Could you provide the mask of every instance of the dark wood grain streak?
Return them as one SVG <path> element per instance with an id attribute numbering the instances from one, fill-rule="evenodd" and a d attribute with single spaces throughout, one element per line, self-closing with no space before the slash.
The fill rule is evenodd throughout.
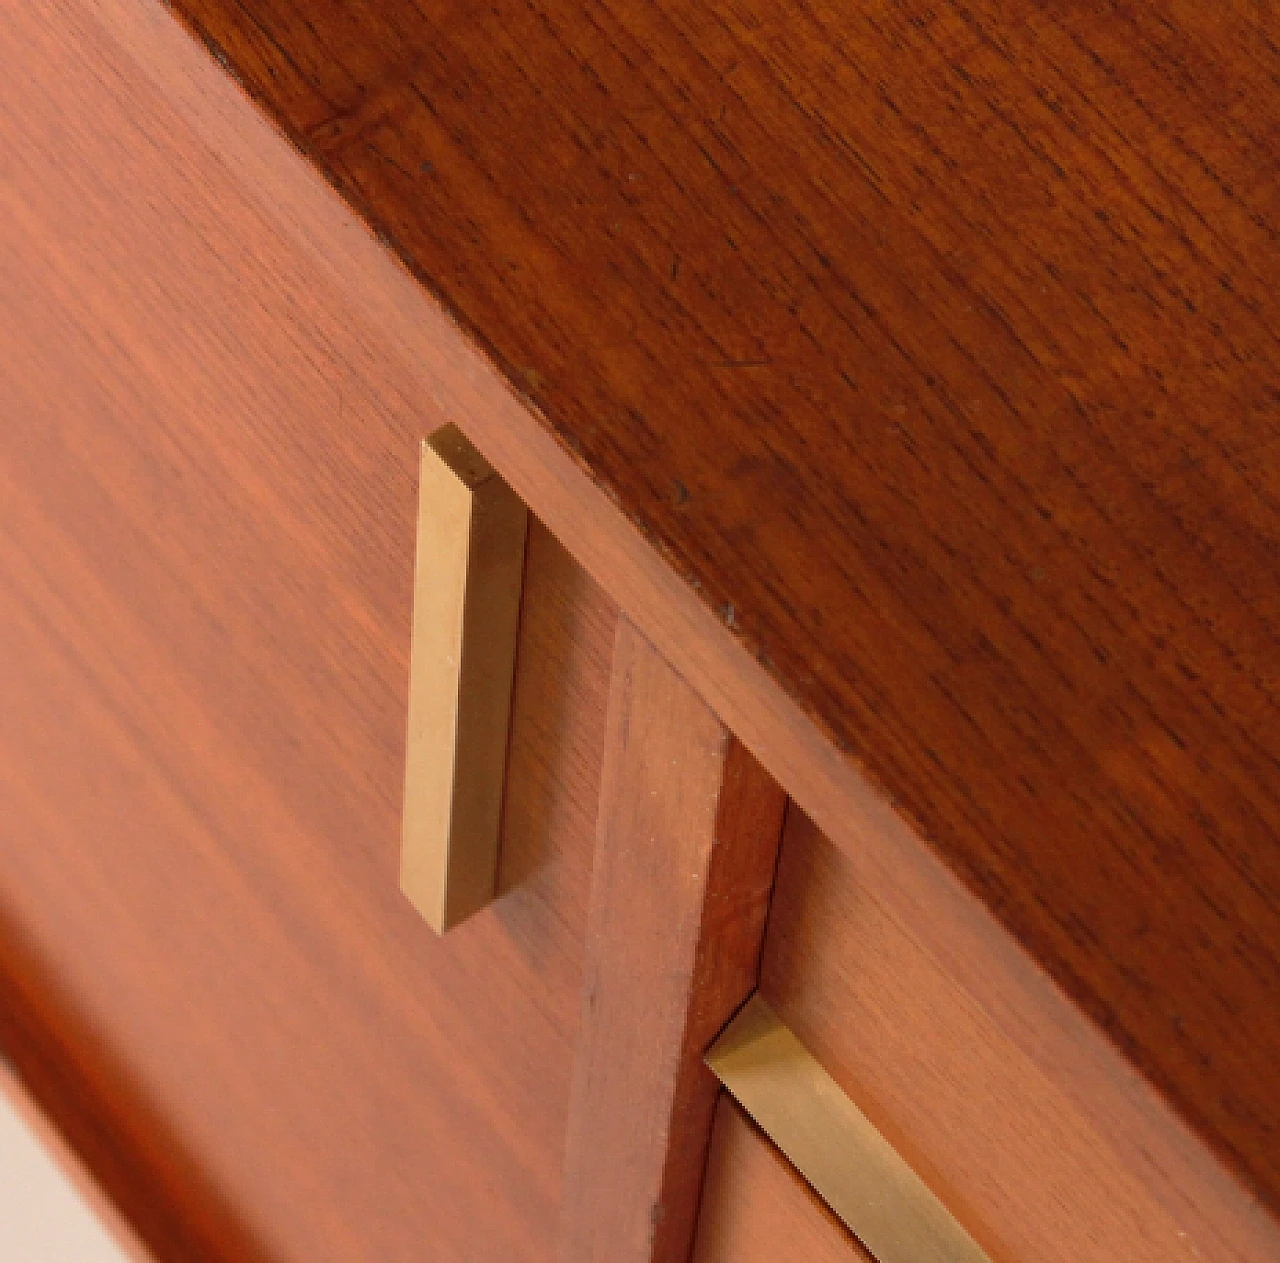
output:
<path id="1" fill-rule="evenodd" d="M 1280 27 L 1272 5 L 1174 3 L 1157 11 L 1120 0 L 974 0 L 942 9 L 920 0 L 774 10 L 745 1 L 578 7 L 561 0 L 495 4 L 268 0 L 181 0 L 177 7 L 329 177 L 477 335 L 580 461 L 834 743 L 862 764 L 980 898 L 1274 1207 L 1280 1197 L 1280 1105 L 1272 1077 L 1280 1049 L 1280 726 L 1275 723 L 1280 615 L 1280 253 L 1277 248 Z"/>
<path id="2" fill-rule="evenodd" d="M 0 1027 L 9 1057 L 161 1259 L 397 1263 L 554 1258 L 616 607 L 544 528 L 531 530 L 498 901 L 445 939 L 436 938 L 397 891 L 418 443 L 439 421 L 386 362 L 379 339 L 349 314 L 342 292 L 252 195 L 103 24 L 103 5 L 39 1 L 0 12 L 0 49 L 15 53 L 0 88 Z M 148 8 L 181 52 L 167 67 L 190 90 L 229 87 L 160 9 Z M 262 126 L 234 92 L 201 98 Z"/>
<path id="3" fill-rule="evenodd" d="M 625 617 L 615 643 L 584 975 L 584 999 L 570 1102 L 560 1263 L 678 1263 L 690 1257 L 718 1084 L 703 1060 L 705 1050 L 755 988 L 786 800 L 780 788 Z"/>
<path id="4" fill-rule="evenodd" d="M 148 1256 L 161 1260 L 190 1260 L 194 1263 L 234 1258 L 250 1263 L 268 1263 L 269 1258 L 230 1204 L 204 1180 L 198 1165 L 169 1132 L 164 1121 L 138 1095 L 126 1072 L 111 1061 L 93 1032 L 85 1030 L 59 1003 L 59 987 L 24 950 L 11 925 L 4 925 L 0 973 L 0 1046 L 55 1138 L 67 1145 L 104 1201 L 117 1211 L 136 1239 L 148 1243 Z"/>

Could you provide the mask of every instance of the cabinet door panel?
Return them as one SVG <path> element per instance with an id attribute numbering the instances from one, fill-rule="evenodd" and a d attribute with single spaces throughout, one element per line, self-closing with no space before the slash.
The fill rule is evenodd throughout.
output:
<path id="1" fill-rule="evenodd" d="M 382 373 L 377 349 L 343 321 L 343 301 L 85 10 L 41 2 L 0 15 L 0 46 L 22 50 L 0 90 L 0 711 L 0 1038 L 20 1071 L 162 1258 L 412 1261 L 550 1259 L 554 1251 L 615 609 L 544 530 L 531 531 L 498 901 L 441 940 L 398 892 L 398 877 L 418 441 L 436 422 Z"/>

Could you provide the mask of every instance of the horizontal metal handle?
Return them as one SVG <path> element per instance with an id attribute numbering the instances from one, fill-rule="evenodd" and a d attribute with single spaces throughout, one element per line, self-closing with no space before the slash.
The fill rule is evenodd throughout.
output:
<path id="1" fill-rule="evenodd" d="M 527 529 L 527 508 L 455 426 L 445 426 L 423 444 L 421 458 L 400 887 L 438 934 L 444 932 L 491 901 L 494 894 Z"/>
<path id="2" fill-rule="evenodd" d="M 760 996 L 756 994 L 736 1016 L 707 1055 L 707 1063 L 727 1089 L 869 1251 L 881 1263 L 990 1263 L 989 1259 Z"/>

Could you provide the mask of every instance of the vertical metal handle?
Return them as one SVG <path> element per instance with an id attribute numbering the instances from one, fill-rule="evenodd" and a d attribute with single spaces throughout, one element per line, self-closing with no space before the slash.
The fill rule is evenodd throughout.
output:
<path id="1" fill-rule="evenodd" d="M 400 888 L 439 934 L 446 931 L 492 900 L 494 894 L 527 529 L 527 508 L 455 426 L 445 426 L 423 443 L 421 455 Z"/>
<path id="2" fill-rule="evenodd" d="M 745 1005 L 707 1054 L 706 1062 L 728 1090 L 879 1263 L 990 1263 L 989 1258 L 758 994 Z"/>

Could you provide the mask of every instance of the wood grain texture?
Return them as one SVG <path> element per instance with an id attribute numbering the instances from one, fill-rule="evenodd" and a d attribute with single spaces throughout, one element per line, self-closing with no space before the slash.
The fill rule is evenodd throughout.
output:
<path id="1" fill-rule="evenodd" d="M 584 973 L 584 996 L 570 1105 L 560 1263 L 681 1263 L 691 1252 L 718 1084 L 702 1060 L 705 1049 L 755 988 L 786 800 L 778 786 L 626 618 L 621 618 L 615 643 Z"/>
<path id="2" fill-rule="evenodd" d="M 2 106 L 18 128 L 0 169 L 5 196 L 47 184 L 38 217 L 77 269 L 137 314 L 128 341 L 141 363 L 167 365 L 185 386 L 166 397 L 172 417 L 182 418 L 192 396 L 228 417 L 307 414 L 306 394 L 242 391 L 236 341 L 273 358 L 272 373 L 306 383 L 343 414 L 367 392 L 403 421 L 406 441 L 449 421 L 461 425 L 577 558 L 864 872 L 865 878 L 896 905 L 931 951 L 964 975 L 972 992 L 1002 1013 L 1018 1045 L 1062 1080 L 1085 1119 L 1113 1141 L 1145 1133 L 1153 1145 L 1122 1148 L 1127 1161 L 1167 1202 L 1196 1205 L 1226 1233 L 1275 1232 L 1271 1220 L 1218 1166 L 1118 1052 L 1119 1043 L 1081 1015 L 992 918 L 991 906 L 973 895 L 785 690 L 781 673 L 764 666 L 644 539 L 640 530 L 567 452 L 526 397 L 519 398 L 435 303 L 339 203 L 323 180 L 283 142 L 153 0 L 46 0 L 4 17 L 3 38 L 23 51 Z M 170 1174 L 159 1195 L 138 1198 L 142 1213 L 187 1231 L 199 1215 L 230 1257 L 255 1258 L 235 1221 L 217 1163 L 206 1170 L 200 1145 L 187 1142 L 181 1156 L 161 1114 L 143 1112 L 127 1063 L 108 1062 L 91 1013 L 62 991 L 59 975 L 42 973 L 16 948 L 4 957 L 26 983 L 8 990 L 0 1014 L 22 1025 L 37 1053 L 25 1059 L 28 1076 L 44 1075 L 42 1099 L 82 1125 L 80 1147 L 96 1147 L 98 1171 L 116 1163 L 155 1187 L 161 1167 Z M 21 251 L 4 275 L 18 314 L 42 310 L 51 282 Z M 172 327 L 181 333 L 187 360 L 209 342 L 221 351 L 219 373 L 195 376 L 163 346 Z M 332 485 L 355 495 L 353 451 L 340 447 L 343 479 Z M 5 942 L 16 944 L 30 913 L 19 902 Z M 84 74 L 72 72 L 88 47 L 96 90 L 83 92 Z M 281 339 L 260 347 L 263 310 Z M 127 1155 L 103 1138 L 108 1124 L 129 1141 Z M 374 557 L 388 545 L 381 536 L 353 544 Z M 60 788 L 70 805 L 87 789 L 70 780 Z M 1228 966 L 1221 955 L 1205 958 L 1206 977 Z M 133 395 L 127 392 L 115 410 L 127 416 Z M 232 778 L 224 796 L 234 805 L 239 790 Z M 554 785 L 534 795 L 555 801 Z M 140 819 L 153 807 L 142 793 Z M 1127 1049 L 1141 1067 L 1142 1046 Z"/>
<path id="3" fill-rule="evenodd" d="M 396 889 L 418 440 L 435 425 L 402 377 L 385 374 L 378 339 L 346 317 L 344 300 L 100 25 L 98 5 L 35 3 L 0 12 L 0 49 L 19 50 L 0 88 L 0 868 L 0 1020 L 6 1052 L 162 1260 L 539 1260 L 554 1254 L 615 607 L 543 529 L 531 533 L 499 901 L 440 942 Z"/>
<path id="4" fill-rule="evenodd" d="M 1070 1069 L 1067 1032 L 1052 1033 L 1015 980 L 977 965 L 971 953 L 931 939 L 925 927 L 930 912 L 909 904 L 869 866 L 832 845 L 800 811 L 788 815 L 759 988 L 786 1025 L 996 1263 L 1106 1263 L 1123 1258 L 1128 1263 L 1262 1263 L 1280 1257 L 1280 1232 L 1262 1216 L 1242 1225 L 1223 1215 L 1214 1183 L 1188 1181 L 1156 1120 L 1135 1113 L 1104 1067 Z"/>
<path id="5" fill-rule="evenodd" d="M 860 764 L 1047 970 L 1273 1205 L 1280 1204 L 1280 1105 L 1272 1075 L 1280 1050 L 1280 910 L 1277 542 L 1280 538 L 1280 255 L 1276 248 L 1280 46 L 1275 8 L 1239 0 L 1219 5 L 975 0 L 941 9 L 918 0 L 773 11 L 745 0 L 582 9 L 563 0 L 444 4 L 293 0 L 181 0 L 177 7 L 330 178 L 480 338 L 570 451 L 835 745 Z"/>
<path id="6" fill-rule="evenodd" d="M 693 1263 L 871 1263 L 871 1257 L 732 1099 L 725 1094 L 717 1108 Z"/>

